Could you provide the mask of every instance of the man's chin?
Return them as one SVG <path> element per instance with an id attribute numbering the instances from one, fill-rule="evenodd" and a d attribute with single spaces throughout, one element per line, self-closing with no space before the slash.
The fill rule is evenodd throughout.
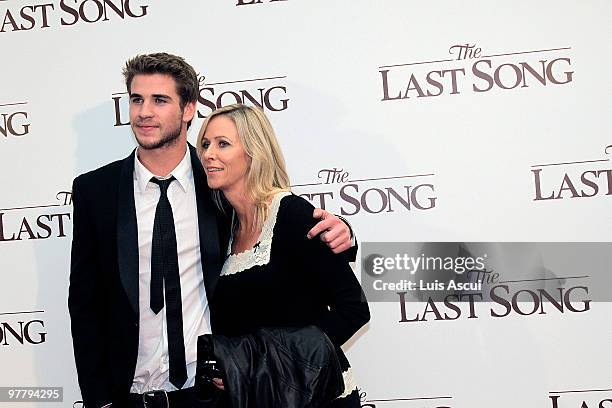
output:
<path id="1" fill-rule="evenodd" d="M 182 126 L 178 128 L 173 132 L 169 133 L 161 132 L 155 136 L 151 135 L 147 136 L 139 136 L 138 132 L 132 127 L 132 131 L 139 146 L 144 150 L 153 150 L 172 146 L 176 144 L 180 138 Z"/>
<path id="2" fill-rule="evenodd" d="M 151 140 L 150 138 L 142 138 L 135 136 L 136 140 L 140 148 L 144 150 L 153 150 L 171 146 L 175 144 L 178 140 L 178 137 L 166 138 L 159 139 L 155 140 Z"/>
<path id="3" fill-rule="evenodd" d="M 153 150 L 158 149 L 165 146 L 166 145 L 163 141 L 151 142 L 145 142 L 138 139 L 137 140 L 140 149 L 147 150 Z"/>

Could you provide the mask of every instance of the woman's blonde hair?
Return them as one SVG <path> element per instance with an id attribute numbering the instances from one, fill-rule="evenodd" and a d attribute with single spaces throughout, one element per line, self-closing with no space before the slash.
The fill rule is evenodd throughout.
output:
<path id="1" fill-rule="evenodd" d="M 198 156 L 201 158 L 204 152 L 202 142 L 206 129 L 211 120 L 219 116 L 224 116 L 230 119 L 236 126 L 239 138 L 247 154 L 251 159 L 246 184 L 247 193 L 254 203 L 256 208 L 253 227 L 257 229 L 261 228 L 268 214 L 269 201 L 274 194 L 284 191 L 290 191 L 290 183 L 282 152 L 271 124 L 266 116 L 259 108 L 247 106 L 243 104 L 232 104 L 216 110 L 207 117 L 198 134 L 197 141 Z M 213 197 L 216 204 L 223 210 L 223 196 L 219 190 L 213 190 Z"/>

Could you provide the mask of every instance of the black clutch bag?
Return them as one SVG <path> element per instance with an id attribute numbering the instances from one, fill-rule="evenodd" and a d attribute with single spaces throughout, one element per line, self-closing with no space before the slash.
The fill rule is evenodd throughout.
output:
<path id="1" fill-rule="evenodd" d="M 211 334 L 198 336 L 197 349 L 197 355 L 196 374 L 194 388 L 196 396 L 196 400 L 199 406 L 204 406 L 208 408 L 213 408 L 219 405 L 223 392 L 216 387 L 213 383 L 213 378 L 224 378 L 214 355 L 214 348 Z"/>

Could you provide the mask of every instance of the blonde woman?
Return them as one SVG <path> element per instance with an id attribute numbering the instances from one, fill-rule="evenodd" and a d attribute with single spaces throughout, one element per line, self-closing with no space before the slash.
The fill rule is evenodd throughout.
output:
<path id="1" fill-rule="evenodd" d="M 292 194 L 283 156 L 270 123 L 261 110 L 240 104 L 234 104 L 215 111 L 205 121 L 198 135 L 197 148 L 211 189 L 219 206 L 230 205 L 233 219 L 232 234 L 227 252 L 227 257 L 210 303 L 213 333 L 232 336 L 251 333 L 260 327 L 294 327 L 314 324 L 324 331 L 335 346 L 344 373 L 345 393 L 333 403 L 333 407 L 360 407 L 356 386 L 353 382 L 349 364 L 340 347 L 361 327 L 369 320 L 369 310 L 360 286 L 345 258 L 332 253 L 320 240 L 308 240 L 306 234 L 314 224 L 312 216 L 313 206 L 302 198 Z"/>

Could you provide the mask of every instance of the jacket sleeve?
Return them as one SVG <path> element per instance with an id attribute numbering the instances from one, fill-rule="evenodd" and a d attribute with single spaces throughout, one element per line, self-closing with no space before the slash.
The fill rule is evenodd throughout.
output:
<path id="1" fill-rule="evenodd" d="M 68 304 L 71 321 L 71 327 L 75 359 L 79 383 L 85 405 L 89 407 L 100 407 L 111 402 L 108 346 L 106 324 L 108 311 L 105 307 L 103 284 L 101 273 L 97 264 L 97 240 L 92 219 L 93 210 L 89 204 L 83 190 L 83 183 L 80 176 L 74 180 L 72 192 L 73 212 L 73 229 L 70 278 Z"/>
<path id="2" fill-rule="evenodd" d="M 307 240 L 306 234 L 316 221 L 312 218 L 313 206 L 301 197 L 291 196 L 287 204 L 287 217 L 284 222 L 291 222 L 294 239 L 292 243 L 299 246 L 298 251 L 307 273 L 312 275 L 317 281 L 320 292 L 316 295 L 321 297 L 327 305 L 327 310 L 321 313 L 316 323 L 328 336 L 334 344 L 340 346 L 353 336 L 370 318 L 369 310 L 365 296 L 344 254 L 334 255 L 326 245 L 318 239 Z"/>

